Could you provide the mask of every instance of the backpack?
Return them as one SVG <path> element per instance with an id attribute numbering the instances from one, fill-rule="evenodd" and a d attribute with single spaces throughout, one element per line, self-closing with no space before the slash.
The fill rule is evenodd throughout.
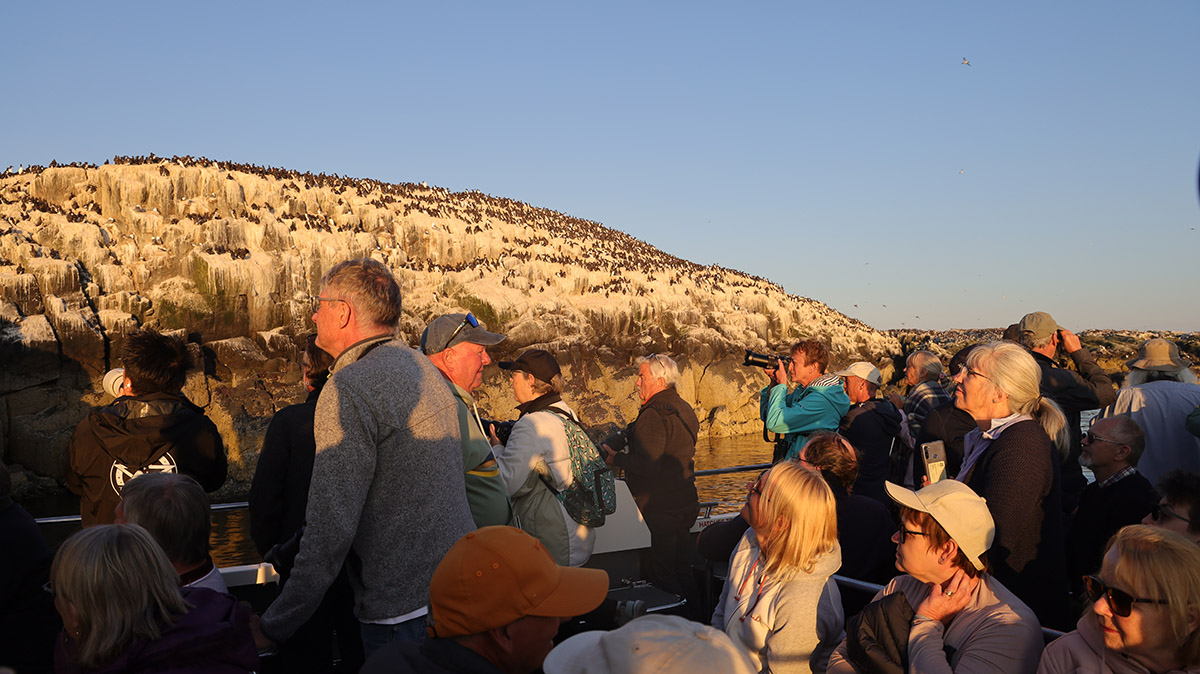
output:
<path id="1" fill-rule="evenodd" d="M 603 526 L 606 516 L 616 511 L 615 481 L 610 468 L 603 461 L 596 446 L 575 419 L 561 409 L 550 407 L 546 410 L 563 418 L 570 454 L 573 481 L 571 485 L 559 492 L 544 475 L 543 481 L 564 507 L 574 521 L 585 526 L 594 527 Z"/>

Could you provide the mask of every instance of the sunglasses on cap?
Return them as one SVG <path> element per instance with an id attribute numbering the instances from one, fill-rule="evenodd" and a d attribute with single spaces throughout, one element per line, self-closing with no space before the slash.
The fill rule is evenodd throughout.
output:
<path id="1" fill-rule="evenodd" d="M 1131 613 L 1134 603 L 1144 603 L 1164 605 L 1169 603 L 1165 600 L 1141 598 L 1136 598 L 1125 592 L 1108 586 L 1096 576 L 1084 576 L 1085 591 L 1092 604 L 1102 596 L 1105 597 L 1109 608 L 1113 614 L 1122 617 L 1128 617 Z"/>
<path id="2" fill-rule="evenodd" d="M 468 325 L 473 328 L 478 328 L 480 324 L 478 320 L 474 317 L 472 313 L 468 312 L 461 323 L 457 327 L 446 341 L 443 350 L 449 347 L 457 335 Z"/>

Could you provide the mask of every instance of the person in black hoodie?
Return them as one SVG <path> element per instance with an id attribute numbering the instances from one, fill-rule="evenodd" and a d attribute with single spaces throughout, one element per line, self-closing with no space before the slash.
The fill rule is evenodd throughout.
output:
<path id="1" fill-rule="evenodd" d="M 114 511 L 125 483 L 142 472 L 169 472 L 190 475 L 209 493 L 219 489 L 226 480 L 227 462 L 224 446 L 217 428 L 201 409 L 189 401 L 181 392 L 191 360 L 183 340 L 150 330 L 140 330 L 127 335 L 123 352 L 124 378 L 120 396 L 110 405 L 90 414 L 77 427 L 69 443 L 69 462 L 65 475 L 66 486 L 80 497 L 80 513 L 84 527 L 115 522 Z"/>
<path id="2" fill-rule="evenodd" d="M 857 450 L 859 460 L 858 475 L 853 494 L 875 499 L 886 506 L 889 502 L 883 486 L 890 473 L 892 452 L 901 450 L 902 442 L 900 436 L 903 417 L 901 413 L 891 402 L 874 397 L 883 380 L 879 370 L 868 362 L 861 361 L 833 374 L 843 378 L 843 384 L 852 406 L 841 421 L 839 431 Z"/>
<path id="3" fill-rule="evenodd" d="M 675 388 L 679 375 L 677 363 L 663 353 L 637 359 L 639 371 L 637 386 L 643 404 L 636 419 L 628 428 L 628 452 L 617 453 L 607 444 L 601 445 L 606 464 L 624 469 L 628 486 L 644 518 L 651 535 L 651 546 L 644 562 L 646 577 L 659 588 L 685 597 L 694 606 L 698 606 L 699 593 L 689 563 L 692 553 L 689 531 L 699 513 L 698 496 L 695 484 L 694 459 L 699 423 L 693 408 L 680 397 Z"/>

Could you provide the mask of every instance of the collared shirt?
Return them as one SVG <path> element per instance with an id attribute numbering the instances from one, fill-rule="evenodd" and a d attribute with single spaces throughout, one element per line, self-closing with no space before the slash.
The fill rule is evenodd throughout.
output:
<path id="1" fill-rule="evenodd" d="M 1135 466 L 1129 466 L 1106 479 L 1097 485 L 1099 489 L 1103 489 L 1112 485 L 1118 482 L 1122 479 L 1137 473 Z"/>
<path id="2" fill-rule="evenodd" d="M 965 482 L 965 478 L 974 464 L 986 451 L 995 440 L 1010 426 L 1018 422 L 1033 419 L 1029 414 L 1015 413 L 1006 417 L 991 420 L 991 426 L 986 432 L 975 428 L 964 437 L 964 457 L 962 466 L 956 479 Z"/>

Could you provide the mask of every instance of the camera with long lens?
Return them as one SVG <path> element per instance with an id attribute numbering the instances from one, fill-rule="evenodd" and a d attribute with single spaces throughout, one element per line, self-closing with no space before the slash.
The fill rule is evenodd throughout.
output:
<path id="1" fill-rule="evenodd" d="M 606 445 L 614 451 L 620 453 L 628 453 L 628 447 L 629 441 L 628 434 L 626 429 L 620 429 L 605 438 L 600 444 Z"/>
<path id="2" fill-rule="evenodd" d="M 780 361 L 786 366 L 793 360 L 790 356 L 785 356 L 769 354 L 761 354 L 745 348 L 745 353 L 744 366 L 757 367 L 761 367 L 770 370 L 775 369 Z"/>

